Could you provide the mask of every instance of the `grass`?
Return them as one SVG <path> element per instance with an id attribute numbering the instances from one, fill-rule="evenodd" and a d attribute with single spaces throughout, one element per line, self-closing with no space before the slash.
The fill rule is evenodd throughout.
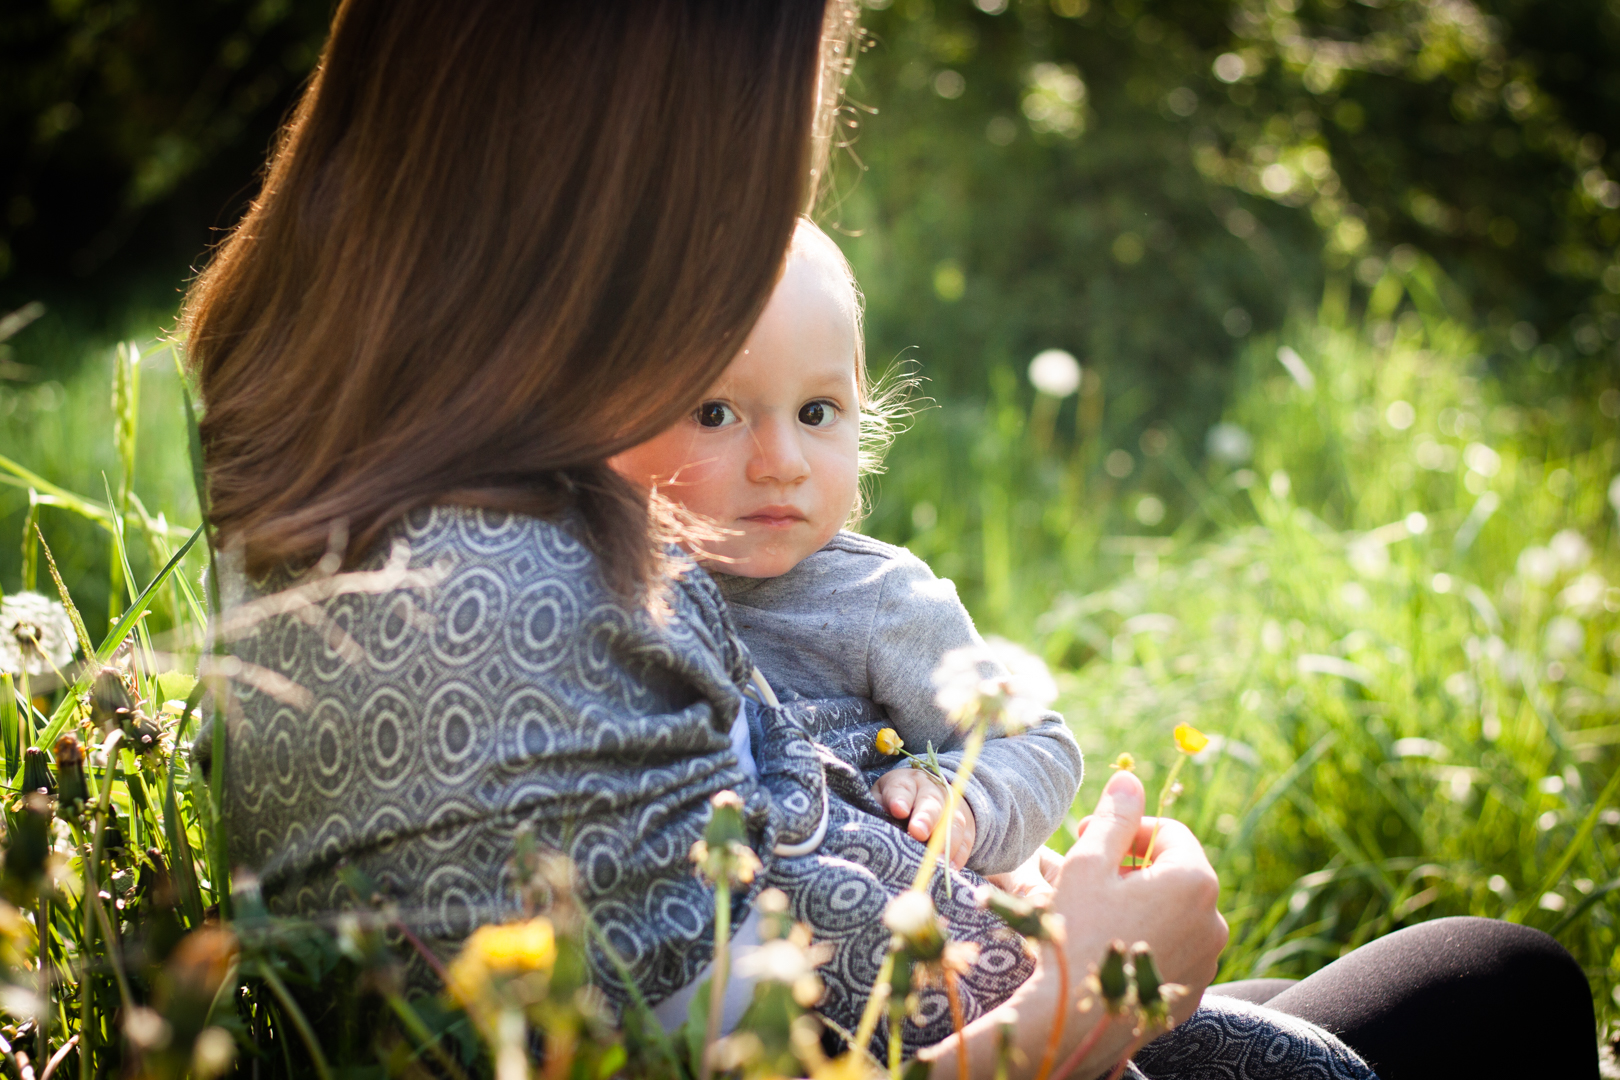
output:
<path id="1" fill-rule="evenodd" d="M 1156 426 L 1129 448 L 1116 435 L 1140 419 L 1093 371 L 1066 401 L 1034 396 L 1013 367 L 990 366 L 986 400 L 924 411 L 895 445 L 868 531 L 911 547 L 957 581 L 983 629 L 1031 642 L 1058 672 L 1065 710 L 1093 764 L 1075 813 L 1094 800 L 1105 760 L 1130 749 L 1152 790 L 1175 755 L 1170 730 L 1185 721 L 1218 738 L 1180 774 L 1186 789 L 1172 812 L 1192 824 L 1219 868 L 1232 936 L 1221 977 L 1305 974 L 1360 943 L 1411 922 L 1453 913 L 1505 917 L 1550 930 L 1573 952 L 1589 975 L 1604 1030 L 1616 1020 L 1620 718 L 1620 559 L 1609 492 L 1620 449 L 1592 403 L 1506 401 L 1479 359 L 1471 330 L 1442 307 L 1433 273 L 1420 263 L 1389 275 L 1353 321 L 1336 295 L 1277 338 L 1251 342 L 1221 430 L 1208 441 Z M 457 1010 L 390 996 L 387 912 L 342 928 L 299 926 L 266 918 L 247 883 L 226 889 L 209 787 L 180 754 L 119 752 L 87 769 L 92 806 L 73 823 L 58 821 L 45 874 L 54 984 L 48 1050 L 80 1037 L 58 1068 L 113 1072 L 139 1057 L 152 1075 L 207 1074 L 205 1027 L 223 1032 L 239 1067 L 306 1075 L 323 1058 L 335 1076 L 408 1072 L 424 1054 L 475 1070 L 495 1060 Z M 170 353 L 148 341 L 133 394 L 129 362 L 99 349 L 59 383 L 0 387 L 0 456 L 69 492 L 34 513 L 97 643 L 197 524 L 179 382 Z M 135 647 L 139 705 L 173 729 L 184 712 L 160 704 L 187 686 L 200 651 L 200 543 L 151 594 Z M 7 982 L 0 1036 L 41 1062 L 37 1030 L 23 1022 L 38 984 L 33 893 L 14 887 L 0 926 Z M 20 540 L 29 513 L 28 478 L 1 464 L 0 529 Z M 322 981 L 366 984 L 370 997 L 308 1020 L 299 1005 Z M 581 1069 L 654 1068 L 638 1048 L 659 1040 L 602 1036 L 619 1049 L 580 1055 Z M 30 811 L 14 798 L 7 807 L 7 875 L 22 872 Z M 170 1043 L 135 1054 L 146 1009 L 165 1024 Z M 0 547 L 0 586 L 22 586 L 22 546 Z M 225 937 L 180 936 L 217 910 L 231 917 Z M 75 709 L 57 692 L 39 703 L 67 722 Z M 97 728 L 72 720 L 88 743 Z"/>
<path id="2" fill-rule="evenodd" d="M 1433 271 L 1420 265 L 1386 278 L 1354 325 L 1332 296 L 1317 317 L 1248 347 L 1224 427 L 1209 443 L 1228 457 L 1187 451 L 1173 432 L 1151 429 L 1128 459 L 1109 440 L 1109 412 L 1095 384 L 1067 403 L 1053 435 L 1050 399 L 1026 407 L 1012 370 L 991 370 L 988 404 L 926 412 L 896 446 L 873 531 L 910 546 L 957 580 L 984 627 L 1033 641 L 1060 674 L 1064 708 L 1093 766 L 1075 814 L 1089 806 L 1115 752 L 1133 750 L 1150 785 L 1174 757 L 1170 729 L 1185 721 L 1219 738 L 1188 773 L 1175 814 L 1193 825 L 1223 876 L 1222 907 L 1233 927 L 1221 977 L 1302 976 L 1357 945 L 1410 922 L 1456 913 L 1508 918 L 1554 932 L 1586 968 L 1604 1029 L 1616 1020 L 1620 724 L 1620 562 L 1610 484 L 1620 465 L 1614 429 L 1590 403 L 1503 401 L 1468 328 L 1441 309 Z M 1277 357 L 1287 347 L 1298 378 Z"/>

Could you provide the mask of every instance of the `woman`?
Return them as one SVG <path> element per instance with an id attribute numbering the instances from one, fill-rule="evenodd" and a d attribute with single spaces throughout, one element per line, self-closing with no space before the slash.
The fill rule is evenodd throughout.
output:
<path id="1" fill-rule="evenodd" d="M 718 790 L 742 793 L 751 846 L 770 859 L 803 849 L 826 820 L 815 813 L 820 773 L 746 776 L 726 734 L 751 670 L 704 575 L 673 575 L 663 554 L 668 530 L 605 462 L 681 417 L 728 361 L 766 302 L 794 223 L 817 189 L 854 22 L 844 0 L 657 0 L 523 4 L 504 0 L 345 0 L 314 82 L 283 132 L 257 203 L 215 254 L 188 297 L 189 352 L 207 408 L 201 434 L 228 609 L 218 629 L 241 662 L 233 693 L 220 702 L 231 860 L 254 873 L 274 910 L 321 914 L 354 901 L 347 882 L 368 877 L 434 945 L 448 950 L 474 926 L 511 912 L 508 860 L 525 829 L 575 856 L 584 903 L 651 1002 L 690 984 L 708 960 L 714 901 L 685 863 Z M 1154 868 L 1121 880 L 1114 868 L 1140 817 L 1140 792 L 1120 780 L 1068 863 L 1060 895 L 1079 965 L 1116 937 L 1151 942 L 1168 977 L 1202 991 L 1224 940 L 1212 870 L 1186 830 L 1167 825 Z M 1040 973 L 1018 993 L 1028 1031 L 1065 1003 Z M 596 974 L 620 1002 L 629 991 L 601 953 Z M 1082 1067 L 1097 1073 L 1124 1050 L 1104 1040 Z M 786 724 L 784 761 L 807 749 Z M 966 1046 L 983 1073 L 983 1029 Z M 1070 1022 L 1071 1044 L 1095 1021 L 1082 1015 Z"/>

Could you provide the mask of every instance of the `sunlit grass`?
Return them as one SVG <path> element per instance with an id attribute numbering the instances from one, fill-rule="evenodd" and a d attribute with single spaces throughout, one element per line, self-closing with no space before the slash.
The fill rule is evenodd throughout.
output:
<path id="1" fill-rule="evenodd" d="M 1216 738 L 1179 775 L 1187 789 L 1171 812 L 1192 824 L 1219 868 L 1232 938 L 1222 977 L 1305 974 L 1359 943 L 1415 920 L 1464 913 L 1512 918 L 1554 932 L 1586 968 L 1606 1027 L 1616 1015 L 1620 802 L 1614 797 L 1620 744 L 1620 562 L 1609 485 L 1620 464 L 1614 433 L 1589 402 L 1505 400 L 1477 356 L 1471 332 L 1430 301 L 1439 293 L 1419 266 L 1375 289 L 1372 311 L 1350 323 L 1335 302 L 1275 339 L 1253 340 L 1218 434 L 1139 428 L 1138 406 L 1091 370 L 1074 396 L 1033 399 L 1020 371 L 988 369 L 986 399 L 925 410 L 896 444 L 867 530 L 910 547 L 956 581 L 983 628 L 1031 643 L 1058 671 L 1065 709 L 1093 765 L 1075 812 L 1095 801 L 1101 764 L 1130 749 L 1154 791 L 1176 753 L 1170 731 L 1187 722 Z M 109 514 L 124 475 L 114 437 L 113 350 L 97 349 L 61 381 L 0 386 L 0 454 Z M 131 511 L 123 535 L 133 583 L 144 586 L 197 521 L 178 380 L 171 355 L 149 338 L 141 368 L 133 492 L 148 514 Z M 251 985 L 235 1035 L 304 1054 L 285 988 L 364 969 L 329 932 L 252 922 L 236 923 L 242 975 Z M 206 786 L 192 780 L 182 755 L 173 776 L 184 841 L 165 833 L 164 814 L 130 793 L 130 775 L 160 798 L 169 777 L 128 757 L 111 799 L 136 845 L 194 853 L 197 880 L 185 926 L 227 895 L 211 880 Z M 97 642 L 111 613 L 129 604 L 129 585 L 114 575 L 113 533 L 70 505 L 42 505 L 36 519 Z M 189 597 L 170 583 L 144 624 L 153 648 L 184 668 L 201 637 Z M 0 490 L 0 587 L 18 589 L 29 482 L 14 475 Z M 82 884 L 69 875 L 56 910 L 57 971 L 74 971 L 86 926 Z M 120 991 L 95 945 L 94 1039 L 111 1048 Z M 356 1013 L 335 1020 L 339 1060 L 363 1059 L 372 1034 Z M 454 1013 L 398 1014 L 412 1037 L 455 1025 Z M 59 986 L 57 1032 L 82 1014 L 74 985 Z M 117 888 L 132 889 L 139 859 L 122 868 Z M 180 570 L 193 583 L 203 563 L 196 551 Z M 146 912 L 151 893 L 134 891 L 129 911 Z M 464 1028 L 459 1060 L 476 1059 Z M 54 592 L 43 567 L 35 587 Z"/>
<path id="2" fill-rule="evenodd" d="M 1046 436 L 1022 408 L 1012 372 L 991 373 L 992 401 L 982 412 L 950 408 L 924 416 L 894 450 L 877 528 L 955 574 L 982 626 L 1032 640 L 1062 672 L 1065 710 L 1093 764 L 1075 814 L 1095 801 L 1101 762 L 1134 750 L 1148 778 L 1172 761 L 1171 728 L 1186 721 L 1219 738 L 1183 776 L 1187 790 L 1174 812 L 1193 825 L 1222 873 L 1222 907 L 1234 929 L 1222 976 L 1303 975 L 1358 944 L 1410 922 L 1458 913 L 1510 918 L 1554 932 L 1587 969 L 1605 1025 L 1615 1014 L 1620 808 L 1614 787 L 1620 742 L 1620 587 L 1610 482 L 1620 467 L 1614 435 L 1590 404 L 1501 400 L 1466 328 L 1422 301 L 1435 293 L 1420 267 L 1406 280 L 1390 277 L 1365 324 L 1345 325 L 1334 313 L 1251 345 L 1223 428 L 1206 455 L 1153 430 L 1121 460 L 1106 422 L 1087 432 L 1082 395 L 1077 435 Z"/>

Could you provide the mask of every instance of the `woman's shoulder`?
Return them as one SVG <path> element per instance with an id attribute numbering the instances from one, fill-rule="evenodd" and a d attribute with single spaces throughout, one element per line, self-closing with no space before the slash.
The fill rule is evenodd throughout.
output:
<path id="1" fill-rule="evenodd" d="M 742 667 L 721 602 L 706 578 L 674 583 L 657 603 L 645 604 L 623 597 L 607 585 L 594 552 L 564 521 L 551 521 L 513 512 L 440 504 L 415 509 L 386 528 L 356 566 L 332 575 L 318 567 L 297 576 L 282 572 L 248 583 L 237 596 L 227 584 L 227 608 L 239 611 L 244 634 L 260 639 L 257 646 L 240 641 L 238 651 L 255 649 L 274 637 L 284 641 L 291 664 L 306 653 L 327 654 L 334 647 L 321 636 L 295 632 L 293 639 L 282 638 L 277 626 L 313 607 L 321 608 L 319 619 L 341 628 L 352 659 L 364 656 L 362 667 L 394 670 L 409 655 L 456 667 L 492 662 L 504 670 L 518 660 L 545 672 L 581 650 L 582 670 L 616 663 L 680 669 L 703 680 L 733 681 L 733 670 Z"/>
<path id="2" fill-rule="evenodd" d="M 386 563 L 403 544 L 413 565 L 439 563 L 450 574 L 467 567 L 489 567 L 515 582 L 567 575 L 585 589 L 603 589 L 594 554 L 565 524 L 513 512 L 452 505 L 435 505 L 412 510 L 385 532 L 367 560 L 373 564 Z"/>
<path id="3" fill-rule="evenodd" d="M 444 616 L 454 620 L 460 605 L 456 599 L 473 592 L 500 593 L 507 603 L 491 604 L 525 624 L 539 617 L 555 630 L 613 623 L 624 642 L 679 644 L 687 641 L 717 654 L 728 668 L 738 665 L 724 604 L 712 582 L 700 571 L 680 574 L 651 606 L 628 601 L 605 585 L 594 551 L 574 533 L 568 521 L 552 521 L 517 513 L 440 504 L 413 512 L 396 525 L 382 547 L 403 543 L 410 548 L 412 565 L 438 568 L 447 602 L 437 605 Z"/>

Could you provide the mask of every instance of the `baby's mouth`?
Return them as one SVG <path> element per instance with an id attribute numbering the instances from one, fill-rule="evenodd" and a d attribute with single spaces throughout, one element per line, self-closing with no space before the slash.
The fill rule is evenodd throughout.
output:
<path id="1" fill-rule="evenodd" d="M 748 515 L 743 516 L 741 520 L 757 525 L 774 529 L 786 529 L 806 521 L 804 514 L 795 508 L 788 506 L 767 506 L 759 509 Z"/>

